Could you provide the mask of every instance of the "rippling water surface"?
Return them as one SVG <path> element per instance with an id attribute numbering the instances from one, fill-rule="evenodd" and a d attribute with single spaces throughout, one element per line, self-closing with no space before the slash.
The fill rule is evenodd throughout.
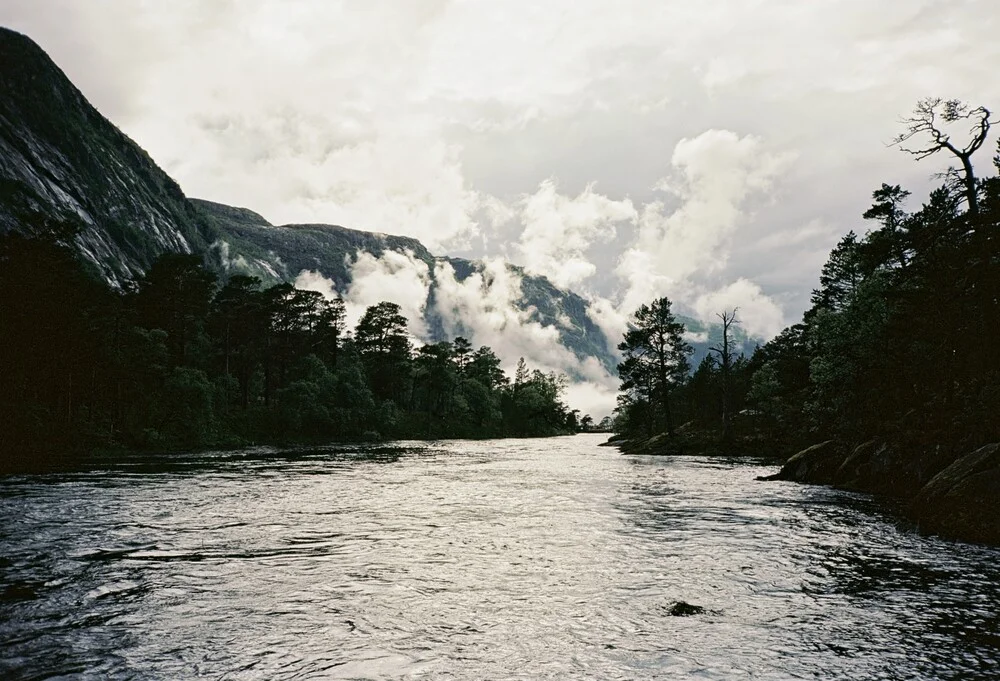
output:
<path id="1" fill-rule="evenodd" d="M 539 440 L 415 443 L 363 448 L 343 446 L 288 452 L 261 449 L 130 461 L 72 474 L 0 478 L 0 678 L 305 679 L 622 679 L 677 678 L 970 679 L 1000 676 L 1000 551 L 921 537 L 898 527 L 893 512 L 862 497 L 815 487 L 755 482 L 753 477 L 774 469 L 740 461 L 625 457 L 598 445 L 599 436 Z M 685 618 L 669 615 L 676 600 L 704 606 L 705 612 Z"/>

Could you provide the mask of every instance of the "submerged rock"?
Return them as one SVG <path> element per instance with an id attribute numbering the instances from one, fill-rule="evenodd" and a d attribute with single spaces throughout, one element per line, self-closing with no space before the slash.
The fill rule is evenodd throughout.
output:
<path id="1" fill-rule="evenodd" d="M 690 616 L 704 613 L 705 611 L 704 607 L 687 603 L 683 601 L 676 601 L 668 610 L 668 614 L 671 616 Z"/>

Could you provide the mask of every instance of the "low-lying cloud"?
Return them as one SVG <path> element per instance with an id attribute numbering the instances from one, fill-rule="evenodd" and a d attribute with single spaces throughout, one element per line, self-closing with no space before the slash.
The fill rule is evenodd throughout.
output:
<path id="1" fill-rule="evenodd" d="M 337 291 L 335 283 L 318 272 L 305 270 L 299 273 L 294 283 L 297 288 L 319 292 L 328 298 L 341 297 L 345 304 L 345 323 L 350 330 L 355 327 L 367 308 L 385 300 L 400 305 L 400 312 L 407 320 L 408 331 L 414 337 L 422 340 L 427 338 L 425 314 L 430 284 L 429 266 L 409 251 L 401 252 L 387 250 L 379 257 L 360 250 L 350 264 L 351 282 L 344 292 Z"/>

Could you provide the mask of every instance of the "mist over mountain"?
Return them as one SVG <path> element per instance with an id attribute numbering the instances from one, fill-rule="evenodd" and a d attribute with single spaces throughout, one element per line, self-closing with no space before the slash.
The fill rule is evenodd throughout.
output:
<path id="1" fill-rule="evenodd" d="M 38 45 L 20 33 L 0 28 L 0 231 L 36 232 L 53 223 L 71 222 L 80 228 L 74 240 L 79 251 L 111 286 L 122 287 L 139 276 L 163 253 L 196 253 L 223 276 L 237 273 L 258 276 L 266 283 L 287 282 L 346 300 L 349 321 L 356 321 L 367 307 L 385 299 L 398 303 L 407 317 L 411 334 L 420 341 L 433 341 L 464 335 L 476 345 L 491 345 L 510 368 L 522 356 L 535 366 L 567 374 L 575 382 L 568 398 L 585 411 L 610 411 L 616 386 L 617 338 L 609 338 L 590 300 L 498 258 L 470 260 L 433 254 L 417 239 L 323 224 L 276 225 L 249 209 L 186 197 L 180 187 L 135 143 L 96 110 Z M 685 317 L 697 362 L 718 337 L 718 328 Z M 740 339 L 748 348 L 754 342 L 744 336 Z"/>

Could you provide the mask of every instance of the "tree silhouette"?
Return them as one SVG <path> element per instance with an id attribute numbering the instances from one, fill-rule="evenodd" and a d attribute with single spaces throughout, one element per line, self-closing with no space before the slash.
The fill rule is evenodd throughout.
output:
<path id="1" fill-rule="evenodd" d="M 958 159 L 962 166 L 961 175 L 957 177 L 963 186 L 970 216 L 974 218 L 979 213 L 978 188 L 971 160 L 972 155 L 984 144 L 992 124 L 990 110 L 983 106 L 973 108 L 958 99 L 926 98 L 919 101 L 911 115 L 901 121 L 906 126 L 904 131 L 892 140 L 892 144 L 922 160 L 945 149 Z M 963 145 L 953 142 L 951 134 L 946 127 L 962 121 L 970 122 L 969 141 Z M 918 144 L 910 145 L 911 140 Z M 949 175 L 955 175 L 950 169 Z"/>
<path id="2" fill-rule="evenodd" d="M 739 308 L 735 307 L 731 312 L 725 311 L 716 315 L 721 319 L 723 336 L 721 345 L 711 347 L 710 351 L 716 353 L 719 358 L 719 364 L 722 376 L 722 413 L 723 433 L 722 437 L 724 444 L 732 441 L 731 415 L 730 411 L 731 403 L 731 374 L 736 353 L 731 349 L 730 334 L 731 325 L 740 323 L 736 316 Z"/>
<path id="3" fill-rule="evenodd" d="M 683 339 L 684 325 L 676 321 L 671 311 L 671 301 L 664 296 L 650 303 L 640 306 L 633 315 L 633 321 L 619 346 L 625 358 L 618 368 L 622 391 L 650 404 L 660 406 L 667 433 L 674 435 L 674 425 L 671 409 L 670 396 L 675 387 L 683 382 L 689 371 L 688 355 L 692 349 Z M 650 414 L 649 419 L 651 424 L 656 415 Z"/>

